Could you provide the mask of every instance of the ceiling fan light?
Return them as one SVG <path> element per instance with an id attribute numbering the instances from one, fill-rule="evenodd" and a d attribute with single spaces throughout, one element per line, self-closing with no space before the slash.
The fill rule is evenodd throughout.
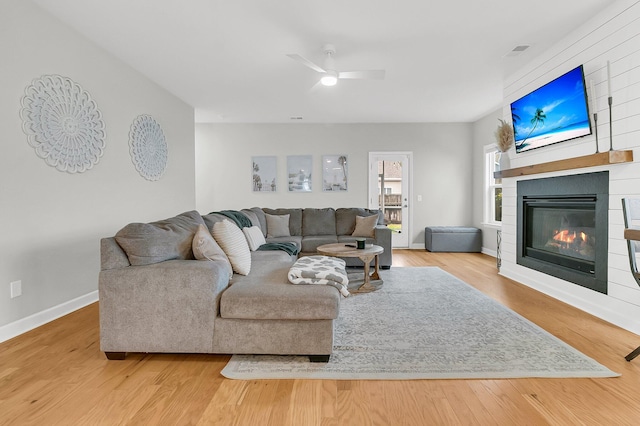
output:
<path id="1" fill-rule="evenodd" d="M 338 79 L 337 77 L 337 73 L 334 71 L 328 71 L 320 80 L 322 85 L 327 86 L 332 86 L 336 85 Z"/>

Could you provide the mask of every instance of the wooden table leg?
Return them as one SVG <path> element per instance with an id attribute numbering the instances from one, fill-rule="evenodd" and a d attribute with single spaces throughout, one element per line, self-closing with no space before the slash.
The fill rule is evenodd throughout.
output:
<path id="1" fill-rule="evenodd" d="M 371 283 L 371 278 L 376 280 L 380 280 L 378 272 L 379 268 L 377 255 L 363 255 L 359 257 L 364 263 L 364 281 L 362 285 L 358 288 L 357 292 L 369 292 L 377 290 L 381 287 L 379 286 L 373 286 Z M 370 275 L 370 263 L 375 257 L 375 269 L 373 275 Z"/>
<path id="2" fill-rule="evenodd" d="M 371 276 L 372 279 L 376 280 L 380 280 L 379 271 L 379 255 L 375 255 L 375 266 L 373 274 Z"/>
<path id="3" fill-rule="evenodd" d="M 370 271 L 369 273 L 370 267 L 370 263 L 372 259 L 370 256 L 362 256 L 360 257 L 364 264 L 364 282 L 362 286 L 360 287 L 364 287 L 369 285 L 370 283 Z"/>

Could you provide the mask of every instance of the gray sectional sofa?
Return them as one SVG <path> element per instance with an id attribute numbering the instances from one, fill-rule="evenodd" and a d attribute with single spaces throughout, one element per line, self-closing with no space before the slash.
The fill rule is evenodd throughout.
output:
<path id="1" fill-rule="evenodd" d="M 251 251 L 251 271 L 247 275 L 231 274 L 229 268 L 223 261 L 195 260 L 191 245 L 198 226 L 204 224 L 210 231 L 215 223 L 229 218 L 215 213 L 202 216 L 195 210 L 168 219 L 147 224 L 129 224 L 114 236 L 101 239 L 101 268 L 99 280 L 101 350 L 111 359 L 124 359 L 127 352 L 164 353 L 284 354 L 309 355 L 312 361 L 328 361 L 333 345 L 333 322 L 338 316 L 341 295 L 335 287 L 320 285 L 293 285 L 288 282 L 287 273 L 297 257 L 282 251 Z M 353 242 L 356 218 L 379 214 L 365 209 L 267 209 L 253 208 L 241 211 L 254 226 L 258 226 L 268 242 L 290 241 L 299 246 L 303 254 L 313 254 L 318 245 L 335 242 Z M 385 250 L 379 261 L 383 267 L 391 267 L 391 230 L 378 224 L 367 241 L 383 246 Z M 289 236 L 269 236 L 268 219 L 289 214 Z"/>
<path id="2" fill-rule="evenodd" d="M 300 249 L 302 255 L 315 254 L 319 245 L 342 242 L 353 243 L 356 237 L 352 235 L 355 229 L 357 215 L 362 217 L 376 215 L 378 219 L 373 235 L 366 238 L 366 243 L 379 245 L 384 248 L 384 253 L 379 256 L 380 268 L 387 269 L 392 265 L 391 236 L 391 230 L 384 225 L 384 217 L 379 211 L 360 208 L 284 208 L 274 209 L 253 207 L 255 208 L 241 210 L 249 216 L 253 223 L 261 228 L 267 242 L 289 241 L 295 242 Z M 271 237 L 267 225 L 266 215 L 289 215 L 289 236 Z M 219 214 L 211 214 L 202 216 L 210 229 L 215 221 L 223 219 Z M 345 259 L 347 266 L 362 266 L 362 262 L 356 258 Z"/>

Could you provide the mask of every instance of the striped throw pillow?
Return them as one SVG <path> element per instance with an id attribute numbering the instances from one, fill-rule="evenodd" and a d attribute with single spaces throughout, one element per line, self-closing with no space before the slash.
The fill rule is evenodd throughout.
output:
<path id="1" fill-rule="evenodd" d="M 212 232 L 213 236 L 228 257 L 234 272 L 243 275 L 248 275 L 251 268 L 251 256 L 248 244 L 244 235 L 238 226 L 227 219 L 217 222 L 213 225 Z"/>

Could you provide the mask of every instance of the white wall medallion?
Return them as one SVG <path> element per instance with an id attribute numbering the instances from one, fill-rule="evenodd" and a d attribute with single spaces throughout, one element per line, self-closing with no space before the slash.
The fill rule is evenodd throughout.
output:
<path id="1" fill-rule="evenodd" d="M 145 178 L 152 181 L 158 180 L 164 172 L 166 167 L 168 151 L 164 134 L 159 124 L 150 115 L 140 115 L 134 121 L 131 126 L 129 138 L 130 152 L 131 157 L 137 171 Z"/>
<path id="2" fill-rule="evenodd" d="M 106 134 L 105 125 L 97 105 L 88 92 L 70 78 L 57 75 L 44 75 L 32 81 L 32 84 L 25 89 L 25 96 L 21 99 L 22 108 L 20 113 L 23 123 L 23 129 L 28 137 L 28 142 L 35 150 L 36 154 L 48 164 L 58 170 L 73 173 L 82 173 L 96 165 L 104 151 Z"/>

